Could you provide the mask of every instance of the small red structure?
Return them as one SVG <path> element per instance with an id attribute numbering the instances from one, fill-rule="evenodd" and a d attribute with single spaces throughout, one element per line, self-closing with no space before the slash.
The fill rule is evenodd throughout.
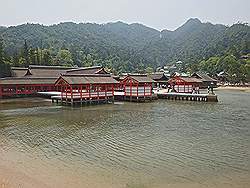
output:
<path id="1" fill-rule="evenodd" d="M 191 77 L 183 77 L 177 76 L 172 78 L 167 82 L 171 85 L 171 89 L 175 92 L 182 93 L 195 93 L 193 92 L 199 93 L 199 88 L 202 83 L 203 82 L 199 79 Z"/>
<path id="2" fill-rule="evenodd" d="M 138 99 L 143 98 L 152 98 L 152 86 L 154 82 L 151 78 L 146 75 L 141 75 L 137 74 L 139 75 L 129 75 L 124 78 L 121 82 L 121 84 L 123 87 L 124 91 L 124 95 L 125 99 L 129 97 L 130 101 L 131 100 L 134 98 L 138 100 Z"/>
<path id="3" fill-rule="evenodd" d="M 38 92 L 51 91 L 57 91 L 58 89 L 59 88 L 54 86 L 55 78 L 39 78 L 19 77 L 9 77 L 7 78 L 1 78 L 0 81 L 0 97 L 7 97 L 21 95 L 29 95 L 34 94 Z"/>
<path id="4" fill-rule="evenodd" d="M 61 88 L 61 94 L 60 99 L 62 103 L 71 104 L 79 103 L 96 102 L 114 100 L 114 89 L 119 83 L 109 75 L 105 74 L 96 74 L 78 75 L 80 74 L 74 75 L 70 74 L 70 75 L 66 74 L 59 77 L 55 83 L 55 86 L 57 86 Z"/>

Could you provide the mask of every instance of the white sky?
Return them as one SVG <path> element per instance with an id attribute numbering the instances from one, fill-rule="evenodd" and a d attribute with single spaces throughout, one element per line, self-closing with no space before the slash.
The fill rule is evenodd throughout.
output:
<path id="1" fill-rule="evenodd" d="M 250 0 L 0 0 L 0 25 L 5 26 L 16 25 L 24 23 L 38 23 L 48 25 L 67 21 L 78 22 L 88 22 L 103 23 L 121 21 L 128 23 L 132 23 L 137 22 L 160 30 L 165 29 L 174 30 L 190 18 L 198 18 L 205 22 L 220 23 L 230 25 L 239 21 L 244 22 L 250 22 Z"/>

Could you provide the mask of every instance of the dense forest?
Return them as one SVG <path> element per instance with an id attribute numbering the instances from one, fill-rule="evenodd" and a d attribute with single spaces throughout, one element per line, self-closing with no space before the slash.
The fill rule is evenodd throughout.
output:
<path id="1" fill-rule="evenodd" d="M 81 23 L 79 24 L 68 22 L 55 25 L 47 26 L 36 24 L 27 24 L 9 27 L 0 27 L 0 76 L 8 76 L 8 71 L 10 66 L 28 66 L 29 64 L 46 65 L 83 66 L 102 65 L 115 73 L 128 72 L 145 72 L 154 70 L 158 67 L 173 63 L 177 61 L 182 61 L 184 65 L 184 71 L 190 71 L 203 70 L 213 74 L 218 73 L 218 71 L 228 71 L 232 74 L 235 74 L 232 67 L 240 67 L 241 74 L 245 76 L 249 75 L 249 60 L 241 60 L 242 55 L 246 55 L 250 53 L 250 29 L 247 24 L 239 23 L 230 26 L 218 25 L 214 25 L 210 23 L 203 23 L 198 19 L 190 19 L 183 25 L 174 31 L 163 30 L 159 31 L 140 24 L 128 24 L 120 22 L 104 24 Z M 224 60 L 230 59 L 230 68 L 226 65 Z M 213 68 L 207 68 L 213 66 Z"/>

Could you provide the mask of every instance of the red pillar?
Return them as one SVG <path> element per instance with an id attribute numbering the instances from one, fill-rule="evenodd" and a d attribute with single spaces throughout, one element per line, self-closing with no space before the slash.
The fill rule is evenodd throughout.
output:
<path id="1" fill-rule="evenodd" d="M 71 97 L 71 101 L 73 98 L 73 88 L 72 87 L 74 86 L 70 85 L 70 89 Z"/>
<path id="2" fill-rule="evenodd" d="M 124 96 L 126 96 L 126 85 L 127 84 L 123 83 L 124 92 Z"/>
<path id="3" fill-rule="evenodd" d="M 107 85 L 105 85 L 105 99 L 107 99 Z"/>
<path id="4" fill-rule="evenodd" d="M 91 93 L 90 89 L 92 88 L 90 88 L 91 86 L 90 84 L 88 90 L 89 94 L 89 98 L 91 98 Z"/>
<path id="5" fill-rule="evenodd" d="M 98 85 L 96 86 L 97 90 L 97 97 L 99 101 L 99 90 L 100 86 Z"/>
<path id="6" fill-rule="evenodd" d="M 63 97 L 63 90 L 64 88 L 61 84 L 61 100 Z"/>
<path id="7" fill-rule="evenodd" d="M 144 98 L 146 96 L 145 91 L 145 84 L 147 83 L 144 83 Z"/>
<path id="8" fill-rule="evenodd" d="M 80 97 L 82 100 L 82 85 L 80 85 Z"/>
<path id="9" fill-rule="evenodd" d="M 66 93 L 65 91 L 66 95 L 66 100 L 68 100 L 68 84 L 66 87 Z"/>
<path id="10" fill-rule="evenodd" d="M 150 96 L 152 96 L 152 83 L 150 83 Z"/>
<path id="11" fill-rule="evenodd" d="M 2 87 L 0 85 L 0 99 L 2 96 Z"/>
<path id="12" fill-rule="evenodd" d="M 138 96 L 139 83 L 137 83 L 137 98 Z"/>
<path id="13" fill-rule="evenodd" d="M 130 98 L 132 95 L 132 82 L 130 80 Z"/>
<path id="14" fill-rule="evenodd" d="M 114 84 L 112 84 L 112 96 L 114 96 Z"/>

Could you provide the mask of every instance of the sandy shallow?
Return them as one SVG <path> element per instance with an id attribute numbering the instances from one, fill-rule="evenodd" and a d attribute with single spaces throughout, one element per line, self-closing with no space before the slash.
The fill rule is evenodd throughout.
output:
<path id="1" fill-rule="evenodd" d="M 250 180 L 247 182 L 241 182 L 236 179 L 230 183 L 225 179 L 219 177 L 215 180 L 211 180 L 211 185 L 203 185 L 201 181 L 201 183 L 166 183 L 155 182 L 150 184 L 138 183 L 119 182 L 114 179 L 113 180 L 107 179 L 107 181 L 101 177 L 95 174 L 92 176 L 83 177 L 82 175 L 78 175 L 77 172 L 74 174 L 69 174 L 63 170 L 63 167 L 60 169 L 50 166 L 39 159 L 32 159 L 22 154 L 14 152 L 0 152 L 0 188 L 81 188 L 147 188 L 248 188 L 250 185 Z M 28 165 L 30 170 L 28 170 L 24 167 Z"/>

